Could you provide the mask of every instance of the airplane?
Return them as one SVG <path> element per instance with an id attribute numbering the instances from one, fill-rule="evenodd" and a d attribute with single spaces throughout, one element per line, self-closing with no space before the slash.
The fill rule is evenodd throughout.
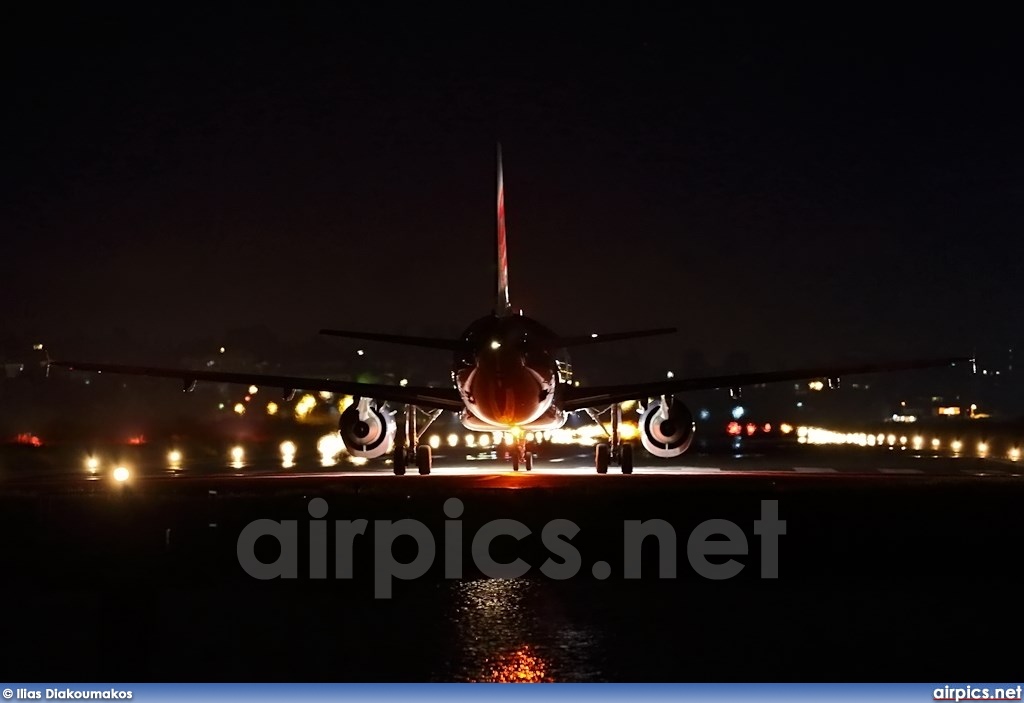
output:
<path id="1" fill-rule="evenodd" d="M 136 375 L 179 379 L 186 393 L 200 381 L 279 387 L 288 401 L 298 389 L 352 395 L 353 403 L 340 414 L 338 432 L 350 454 L 370 459 L 391 456 L 394 474 L 401 475 L 413 464 L 421 475 L 430 474 L 432 466 L 431 446 L 419 443 L 429 425 L 444 411 L 456 412 L 461 423 L 470 431 L 503 431 L 516 438 L 510 456 L 513 471 L 533 469 L 533 455 L 528 449 L 525 433 L 562 428 L 572 413 L 583 411 L 606 431 L 609 440 L 596 445 L 594 464 L 598 474 L 606 474 L 614 462 L 624 475 L 634 472 L 634 446 L 620 437 L 621 402 L 637 400 L 640 413 L 638 424 L 640 443 L 653 457 L 674 458 L 686 452 L 695 437 L 695 422 L 691 411 L 677 396 L 682 393 L 727 388 L 738 398 L 742 386 L 794 380 L 827 379 L 833 388 L 842 376 L 947 366 L 974 361 L 968 356 L 762 372 L 694 378 L 674 378 L 622 385 L 582 386 L 573 381 L 568 349 L 582 346 L 673 333 L 674 328 L 562 336 L 511 306 L 501 145 L 497 152 L 496 300 L 491 313 L 472 322 L 459 337 L 452 339 L 333 329 L 319 330 L 325 335 L 445 350 L 452 352 L 451 387 L 441 388 L 364 383 L 317 378 L 122 365 L 76 361 L 46 361 L 50 365 L 81 371 Z M 610 431 L 599 418 L 609 413 Z"/>

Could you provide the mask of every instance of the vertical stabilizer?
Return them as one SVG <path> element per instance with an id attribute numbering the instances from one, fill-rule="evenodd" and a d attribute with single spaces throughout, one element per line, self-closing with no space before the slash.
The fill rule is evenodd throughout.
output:
<path id="1" fill-rule="evenodd" d="M 495 314 L 499 316 L 510 315 L 511 311 L 508 283 L 508 268 L 505 217 L 503 176 L 501 150 L 500 144 L 498 144 L 497 155 L 498 177 L 497 211 L 498 221 L 496 245 L 497 283 L 497 295 L 495 307 Z"/>

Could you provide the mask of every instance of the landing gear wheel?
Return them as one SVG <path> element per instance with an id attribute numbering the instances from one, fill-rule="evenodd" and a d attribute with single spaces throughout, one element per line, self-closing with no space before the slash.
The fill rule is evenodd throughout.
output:
<path id="1" fill-rule="evenodd" d="M 408 459 L 405 447 L 397 443 L 393 450 L 392 460 L 393 464 L 393 470 L 395 475 L 405 475 L 408 463 Z"/>
<path id="2" fill-rule="evenodd" d="M 597 473 L 602 474 L 606 474 L 610 463 L 610 446 L 606 443 L 596 445 L 595 457 L 595 461 Z"/>
<path id="3" fill-rule="evenodd" d="M 420 475 L 426 475 L 430 474 L 432 461 L 431 448 L 429 445 L 419 445 L 416 450 L 416 463 Z"/>
<path id="4" fill-rule="evenodd" d="M 517 451 L 512 454 L 512 469 L 517 472 L 519 471 L 520 461 L 519 456 Z"/>
<path id="5" fill-rule="evenodd" d="M 620 460 L 621 470 L 623 474 L 632 474 L 633 470 L 633 445 L 628 443 L 623 443 L 620 448 Z"/>
<path id="6" fill-rule="evenodd" d="M 525 455 L 525 469 L 527 472 L 532 471 L 533 465 L 533 454 L 528 451 Z"/>

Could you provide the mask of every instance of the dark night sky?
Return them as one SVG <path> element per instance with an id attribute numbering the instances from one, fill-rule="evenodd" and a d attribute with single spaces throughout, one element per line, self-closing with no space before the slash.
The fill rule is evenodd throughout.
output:
<path id="1" fill-rule="evenodd" d="M 223 3 L 220 11 L 145 4 L 129 9 L 89 4 L 72 11 L 49 7 L 8 15 L 4 27 L 1 302 L 6 336 L 50 339 L 103 338 L 118 327 L 148 338 L 187 339 L 260 323 L 284 335 L 309 335 L 323 325 L 378 330 L 455 332 L 491 307 L 496 141 L 503 142 L 513 300 L 528 313 L 564 333 L 671 325 L 687 330 L 677 339 L 647 348 L 670 360 L 695 347 L 715 359 L 742 348 L 758 363 L 942 354 L 1006 346 L 1020 339 L 1024 165 L 1020 48 L 1009 16 L 874 15 L 743 12 L 518 17 L 508 5 L 491 16 L 404 16 L 401 25 L 334 6 L 268 10 Z"/>

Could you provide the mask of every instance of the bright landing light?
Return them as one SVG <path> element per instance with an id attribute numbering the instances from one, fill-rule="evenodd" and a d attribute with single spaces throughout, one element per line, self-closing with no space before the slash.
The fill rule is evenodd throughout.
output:
<path id="1" fill-rule="evenodd" d="M 120 482 L 124 482 L 128 480 L 130 474 L 127 468 L 123 466 L 119 466 L 114 469 L 113 473 L 113 477 L 116 481 Z"/>
<path id="2" fill-rule="evenodd" d="M 173 465 L 181 464 L 182 458 L 182 454 L 179 450 L 171 450 L 168 454 L 168 462 Z"/>

